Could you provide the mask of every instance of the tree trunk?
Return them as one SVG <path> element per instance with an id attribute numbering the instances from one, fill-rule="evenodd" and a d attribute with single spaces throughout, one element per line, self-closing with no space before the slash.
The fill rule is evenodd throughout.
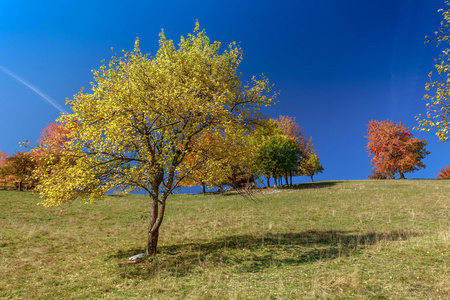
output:
<path id="1" fill-rule="evenodd" d="M 165 209 L 165 205 L 158 201 L 158 195 L 156 195 L 156 201 L 152 195 L 152 201 L 150 213 L 150 219 L 148 232 L 147 255 L 151 256 L 155 256 L 157 251 L 157 247 L 159 232 L 159 228 L 162 222 L 163 217 Z"/>
<path id="2" fill-rule="evenodd" d="M 311 177 L 311 181 L 314 182 L 313 177 L 313 175 L 309 176 Z"/>
<path id="3" fill-rule="evenodd" d="M 278 178 L 274 177 L 274 187 L 276 190 L 277 186 L 277 179 Z"/>
<path id="4" fill-rule="evenodd" d="M 21 191 L 22 191 L 22 181 L 19 181 L 18 190 Z"/>
<path id="5" fill-rule="evenodd" d="M 400 174 L 400 179 L 406 179 L 403 173 L 401 171 Z"/>
<path id="6" fill-rule="evenodd" d="M 294 185 L 293 184 L 292 180 L 293 176 L 293 173 L 291 169 L 290 174 L 290 186 Z"/>
<path id="7" fill-rule="evenodd" d="M 203 194 L 206 193 L 205 184 L 203 183 L 201 183 L 202 188 L 202 192 Z"/>
<path id="8" fill-rule="evenodd" d="M 151 256 L 155 256 L 157 252 L 157 246 L 159 234 L 159 228 L 157 231 L 153 233 L 149 232 L 148 236 L 147 255 Z"/>
<path id="9" fill-rule="evenodd" d="M 287 170 L 285 173 L 285 182 L 287 186 L 289 185 L 289 181 L 288 172 Z"/>

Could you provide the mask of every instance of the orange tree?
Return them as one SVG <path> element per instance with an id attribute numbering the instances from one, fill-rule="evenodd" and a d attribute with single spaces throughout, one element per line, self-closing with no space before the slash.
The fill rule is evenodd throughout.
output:
<path id="1" fill-rule="evenodd" d="M 450 166 L 448 165 L 446 166 L 445 167 L 445 168 L 440 169 L 440 173 L 438 174 L 436 178 L 439 179 L 450 179 Z"/>
<path id="2" fill-rule="evenodd" d="M 193 141 L 190 152 L 186 154 L 186 157 L 180 165 L 179 177 L 185 177 L 180 182 L 180 186 L 184 187 L 201 186 L 204 194 L 206 186 L 211 187 L 226 185 L 232 185 L 233 175 L 241 171 L 246 168 L 246 160 L 251 150 L 247 141 L 249 136 L 237 136 L 231 132 L 226 136 L 218 132 L 213 133 L 208 131 L 201 133 L 201 136 Z"/>
<path id="3" fill-rule="evenodd" d="M 420 140 L 412 135 L 407 128 L 403 126 L 401 122 L 397 123 L 390 121 L 381 121 L 371 120 L 367 126 L 369 134 L 365 137 L 369 140 L 366 148 L 370 155 L 374 155 L 370 162 L 374 165 L 376 173 L 385 174 L 389 178 L 394 178 L 397 173 L 402 179 L 405 178 L 404 173 L 412 172 L 425 167 L 422 161 L 429 153 L 425 148 L 427 144 L 426 140 Z"/>
<path id="4" fill-rule="evenodd" d="M 21 152 L 15 152 L 13 155 L 3 158 L 0 167 L 0 178 L 4 180 L 5 184 L 16 185 L 18 190 L 21 191 L 23 190 L 25 184 L 27 184 L 27 188 L 33 188 L 35 184 L 31 179 L 31 175 L 37 164 L 37 163 L 33 156 L 28 152 L 19 151 Z"/>

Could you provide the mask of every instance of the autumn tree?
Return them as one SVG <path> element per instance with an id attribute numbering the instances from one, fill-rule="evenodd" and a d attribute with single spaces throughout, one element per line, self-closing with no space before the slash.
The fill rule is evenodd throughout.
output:
<path id="1" fill-rule="evenodd" d="M 48 171 L 48 165 L 53 165 L 58 163 L 63 155 L 63 153 L 66 148 L 66 146 L 69 142 L 69 132 L 77 127 L 73 125 L 71 129 L 65 124 L 58 122 L 54 123 L 50 123 L 45 127 L 41 133 L 40 138 L 36 141 L 38 142 L 38 146 L 31 150 L 31 154 L 35 159 L 38 165 L 37 166 L 33 173 L 33 177 L 37 180 L 42 177 L 44 173 Z"/>
<path id="2" fill-rule="evenodd" d="M 294 117 L 284 116 L 280 115 L 277 119 L 272 119 L 277 125 L 278 129 L 285 135 L 293 139 L 297 145 L 299 149 L 299 155 L 302 155 L 309 151 L 312 147 L 311 142 L 312 138 L 307 138 L 303 130 L 296 122 L 296 118 Z"/>
<path id="3" fill-rule="evenodd" d="M 278 118 L 273 120 L 277 125 L 279 129 L 282 133 L 290 138 L 294 141 L 297 146 L 297 154 L 299 162 L 307 159 L 309 154 L 313 152 L 313 146 L 311 142 L 312 138 L 307 138 L 303 130 L 296 122 L 296 117 L 282 116 L 281 114 Z M 288 174 L 290 177 L 291 183 L 292 185 L 292 176 L 297 175 L 303 176 L 303 174 L 296 174 L 296 166 L 291 166 L 294 167 L 290 170 L 286 170 L 286 174 L 284 174 L 286 182 L 288 184 Z M 307 162 L 304 162 L 305 167 Z"/>
<path id="4" fill-rule="evenodd" d="M 1 159 L 2 161 L 2 165 L 0 165 L 0 178 L 4 180 L 5 184 L 12 184 L 17 185 L 17 190 L 22 191 L 25 183 L 28 184 L 28 188 L 32 188 L 34 186 L 34 182 L 31 179 L 31 175 L 37 164 L 35 160 L 29 152 L 19 151 L 10 156 Z"/>
<path id="5" fill-rule="evenodd" d="M 270 177 L 273 177 L 275 181 L 275 187 L 277 187 L 277 179 L 283 176 L 296 167 L 299 159 L 298 156 L 298 149 L 294 140 L 286 135 L 280 134 L 270 135 L 262 136 L 257 145 L 254 156 L 254 168 L 256 172 L 265 176 L 269 184 Z"/>
<path id="6" fill-rule="evenodd" d="M 245 168 L 245 160 L 251 150 L 248 146 L 246 141 L 249 136 L 236 136 L 233 132 L 224 137 L 221 133 L 213 133 L 206 131 L 197 139 L 193 141 L 191 150 L 180 165 L 179 176 L 185 176 L 184 180 L 179 185 L 183 187 L 190 187 L 200 185 L 204 194 L 206 187 L 219 187 L 223 185 L 232 185 L 233 175 Z"/>
<path id="7" fill-rule="evenodd" d="M 369 134 L 365 137 L 368 139 L 367 150 L 370 155 L 374 155 L 370 162 L 374 165 L 376 171 L 383 174 L 389 174 L 393 177 L 398 173 L 403 180 L 405 173 L 412 172 L 425 167 L 422 161 L 429 153 L 425 148 L 427 144 L 426 140 L 420 140 L 412 135 L 407 128 L 403 126 L 401 122 L 397 123 L 390 121 L 381 121 L 371 120 L 367 126 Z"/>
<path id="8" fill-rule="evenodd" d="M 0 152 L 0 170 L 4 167 L 6 163 L 6 159 L 8 156 L 7 152 L 1 151 Z M 3 179 L 0 173 L 0 186 L 4 186 L 7 185 L 8 180 L 4 178 Z"/>
<path id="9" fill-rule="evenodd" d="M 440 9 L 439 12 L 442 12 L 443 18 L 439 28 L 434 32 L 434 36 L 430 37 L 426 36 L 426 42 L 438 45 L 445 45 L 446 47 L 436 61 L 435 67 L 438 76 L 434 77 L 432 72 L 429 73 L 430 82 L 426 83 L 425 88 L 427 92 L 423 98 L 426 102 L 426 116 L 420 114 L 416 116 L 419 126 L 415 130 L 428 131 L 432 130 L 435 131 L 439 141 L 446 142 L 449 138 L 450 110 L 450 47 L 447 46 L 450 45 L 450 10 L 446 10 Z M 450 6 L 449 1 L 445 4 Z"/>
<path id="10" fill-rule="evenodd" d="M 312 150 L 308 152 L 300 159 L 298 168 L 297 169 L 296 174 L 302 176 L 308 176 L 312 179 L 310 180 L 313 181 L 313 176 L 323 172 L 324 168 L 320 165 L 320 162 L 318 157 L 314 150 Z"/>
<path id="11" fill-rule="evenodd" d="M 436 178 L 439 179 L 450 179 L 450 166 L 448 165 L 446 165 L 445 168 L 441 169 L 440 170 L 440 171 Z"/>
<path id="12" fill-rule="evenodd" d="M 40 151 L 48 153 L 55 153 L 59 152 L 64 148 L 64 144 L 69 141 L 68 137 L 70 130 L 65 124 L 56 122 L 58 123 L 49 123 L 45 129 L 41 133 L 41 135 L 37 142 L 38 142 L 40 147 L 35 148 L 35 153 L 38 155 Z"/>
<path id="13" fill-rule="evenodd" d="M 200 31 L 197 24 L 193 34 L 181 38 L 177 47 L 172 40 L 166 39 L 164 32 L 160 32 L 159 49 L 154 57 L 140 53 L 138 38 L 132 53 L 125 52 L 122 57 L 114 56 L 108 64 L 93 72 L 92 93 L 85 93 L 82 89 L 73 99 L 67 101 L 73 112 L 61 116 L 58 121 L 65 124 L 69 130 L 68 143 L 64 144 L 58 164 L 48 166 L 46 172 L 42 172 L 38 187 L 45 206 L 56 206 L 80 197 L 92 201 L 102 198 L 109 190 L 120 189 L 125 192 L 140 190 L 148 192 L 150 210 L 147 237 L 147 254 L 152 256 L 156 254 L 159 231 L 165 213 L 167 197 L 187 177 L 180 173 L 180 165 L 193 150 L 194 142 L 206 131 L 225 135 L 232 133 L 244 137 L 252 126 L 256 126 L 261 118 L 260 108 L 271 104 L 276 95 L 271 93 L 268 80 L 263 77 L 259 79 L 253 78 L 250 84 L 243 85 L 237 70 L 242 60 L 242 49 L 233 42 L 221 54 L 219 42 L 211 43 L 204 30 Z"/>

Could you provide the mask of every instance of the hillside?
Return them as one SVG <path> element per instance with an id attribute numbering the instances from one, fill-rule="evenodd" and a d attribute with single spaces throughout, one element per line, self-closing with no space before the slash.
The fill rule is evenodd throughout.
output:
<path id="1" fill-rule="evenodd" d="M 165 218 L 160 231 L 159 254 L 156 259 L 146 259 L 137 263 L 128 262 L 128 257 L 145 251 L 149 198 L 141 195 L 112 195 L 94 205 L 86 205 L 80 201 L 58 208 L 47 209 L 36 205 L 39 197 L 27 192 L 0 191 L 0 298 L 41 299 L 55 298 L 74 299 L 82 298 L 221 299 L 333 299 L 344 298 L 441 299 L 450 298 L 450 182 L 445 180 L 393 180 L 389 181 L 331 181 L 302 184 L 275 192 L 269 190 L 246 197 L 232 194 L 174 195 L 169 199 Z"/>

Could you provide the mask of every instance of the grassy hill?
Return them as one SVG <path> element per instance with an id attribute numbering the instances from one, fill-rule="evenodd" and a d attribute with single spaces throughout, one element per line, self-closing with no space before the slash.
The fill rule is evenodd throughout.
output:
<path id="1" fill-rule="evenodd" d="M 446 299 L 450 298 L 450 182 L 443 180 L 391 180 L 387 181 L 332 181 L 303 184 L 276 192 L 266 189 L 250 198 L 232 194 L 218 195 L 175 195 L 168 200 L 165 219 L 161 228 L 158 257 L 154 259 L 145 259 L 137 263 L 128 262 L 128 257 L 145 251 L 149 204 L 148 196 L 136 195 L 112 195 L 94 205 L 88 205 L 79 201 L 57 208 L 48 209 L 36 205 L 39 197 L 27 192 L 0 191 L 0 298 L 37 299 L 61 298 L 66 299 L 108 298 L 113 299 L 296 299 Z"/>

